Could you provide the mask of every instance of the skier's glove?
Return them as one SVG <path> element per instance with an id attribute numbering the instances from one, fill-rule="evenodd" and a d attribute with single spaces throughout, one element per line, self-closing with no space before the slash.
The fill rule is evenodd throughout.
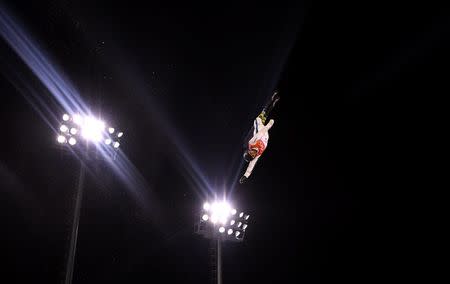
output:
<path id="1" fill-rule="evenodd" d="M 247 177 L 246 176 L 242 176 L 239 181 L 240 184 L 243 184 L 247 179 Z"/>

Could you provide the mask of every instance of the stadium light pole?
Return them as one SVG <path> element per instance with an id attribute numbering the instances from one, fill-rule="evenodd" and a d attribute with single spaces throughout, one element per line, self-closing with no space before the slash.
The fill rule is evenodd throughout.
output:
<path id="1" fill-rule="evenodd" d="M 104 122 L 91 116 L 85 116 L 78 114 L 71 115 L 67 114 L 63 114 L 61 123 L 59 127 L 59 133 L 56 140 L 60 145 L 67 146 L 74 148 L 81 145 L 80 158 L 80 171 L 78 181 L 75 203 L 75 210 L 73 218 L 69 250 L 64 284 L 71 284 L 73 279 L 73 275 L 76 251 L 79 223 L 85 177 L 86 169 L 85 161 L 89 158 L 88 147 L 90 143 L 99 146 L 103 144 L 117 150 L 120 145 L 120 140 L 124 132 L 118 132 L 112 127 L 107 128 Z"/>
<path id="2" fill-rule="evenodd" d="M 243 242 L 245 233 L 248 223 L 249 215 L 242 212 L 238 213 L 236 209 L 231 206 L 227 201 L 216 201 L 211 203 L 207 202 L 203 203 L 203 208 L 200 220 L 195 225 L 195 232 L 212 241 L 215 247 L 214 248 L 215 270 L 214 272 L 217 284 L 222 284 L 222 241 Z"/>

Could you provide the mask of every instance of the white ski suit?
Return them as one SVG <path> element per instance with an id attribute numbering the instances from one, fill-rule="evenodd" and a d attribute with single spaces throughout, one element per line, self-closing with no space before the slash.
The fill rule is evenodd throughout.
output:
<path id="1" fill-rule="evenodd" d="M 272 118 L 265 126 L 259 116 L 254 122 L 254 126 L 253 137 L 249 140 L 248 145 L 248 149 L 256 149 L 257 153 L 254 159 L 250 161 L 248 166 L 244 175 L 247 179 L 251 174 L 255 165 L 259 158 L 267 147 L 269 138 L 269 129 L 274 125 L 274 121 Z"/>

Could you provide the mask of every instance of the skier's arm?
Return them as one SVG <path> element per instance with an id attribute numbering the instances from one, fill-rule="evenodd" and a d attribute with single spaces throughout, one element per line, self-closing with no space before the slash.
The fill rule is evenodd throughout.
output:
<path id="1" fill-rule="evenodd" d="M 253 137 L 255 136 L 258 131 L 258 124 L 256 118 L 253 123 Z"/>
<path id="2" fill-rule="evenodd" d="M 247 179 L 250 176 L 253 170 L 256 163 L 260 156 L 258 156 L 253 159 L 253 160 L 249 162 L 247 169 L 244 175 Z"/>
<path id="3" fill-rule="evenodd" d="M 242 185 L 251 174 L 256 163 L 259 158 L 259 156 L 258 156 L 254 158 L 249 164 L 246 171 L 242 177 L 241 177 L 239 181 Z"/>

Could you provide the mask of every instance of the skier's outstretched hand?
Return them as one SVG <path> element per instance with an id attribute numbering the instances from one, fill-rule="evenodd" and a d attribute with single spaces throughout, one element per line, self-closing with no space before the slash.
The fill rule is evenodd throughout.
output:
<path id="1" fill-rule="evenodd" d="M 243 184 L 247 179 L 247 177 L 246 176 L 242 176 L 239 181 L 240 184 Z"/>

